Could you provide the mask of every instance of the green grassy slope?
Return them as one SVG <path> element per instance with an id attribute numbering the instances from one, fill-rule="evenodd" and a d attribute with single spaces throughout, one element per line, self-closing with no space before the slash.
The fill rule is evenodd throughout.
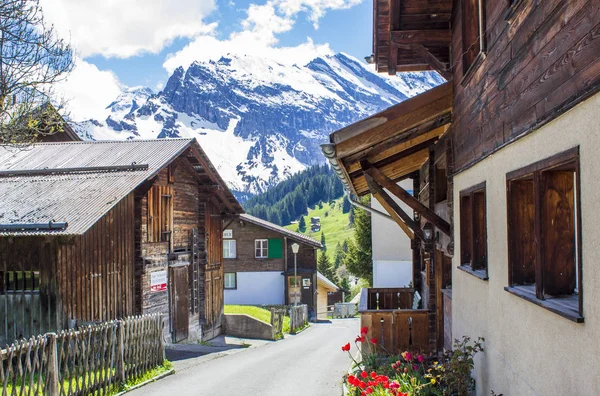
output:
<path id="1" fill-rule="evenodd" d="M 271 319 L 271 313 L 269 310 L 255 306 L 245 305 L 224 305 L 224 314 L 245 314 L 267 323 L 270 323 Z M 290 320 L 288 316 L 284 316 L 283 333 L 289 333 L 289 324 Z"/>
<path id="2" fill-rule="evenodd" d="M 348 225 L 348 213 L 342 213 L 342 203 L 343 197 L 334 201 L 331 206 L 327 203 L 323 203 L 323 208 L 321 209 L 317 206 L 308 210 L 308 215 L 304 216 L 307 227 L 305 234 L 319 241 L 321 240 L 321 233 L 324 232 L 325 234 L 327 249 L 327 253 L 332 263 L 334 259 L 335 248 L 338 242 L 342 244 L 345 239 L 353 237 L 353 228 Z M 310 231 L 310 218 L 314 216 L 321 217 L 321 231 L 314 233 Z M 293 231 L 298 231 L 298 224 L 292 224 L 284 227 Z"/>

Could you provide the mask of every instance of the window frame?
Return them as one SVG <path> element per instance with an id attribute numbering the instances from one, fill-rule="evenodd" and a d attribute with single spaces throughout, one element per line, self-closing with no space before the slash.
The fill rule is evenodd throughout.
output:
<path id="1" fill-rule="evenodd" d="M 255 244 L 254 248 L 255 252 L 255 258 L 258 259 L 267 259 L 268 257 L 268 239 L 255 239 Z M 260 256 L 257 254 L 259 250 L 261 251 L 261 255 Z M 263 251 L 265 252 L 265 255 L 262 255 Z M 260 247 L 259 248 L 258 243 L 260 243 Z"/>
<path id="2" fill-rule="evenodd" d="M 0 271 L 0 295 L 19 294 L 28 295 L 40 293 L 41 279 L 41 274 L 40 270 L 20 270 L 16 271 L 12 270 Z"/>
<path id="3" fill-rule="evenodd" d="M 461 58 L 463 77 L 461 82 L 462 86 L 468 82 L 476 70 L 486 57 L 487 45 L 486 46 L 485 9 L 485 2 L 482 0 L 474 0 L 477 5 L 477 31 L 479 39 L 479 50 L 468 67 L 466 58 L 468 53 L 467 49 L 476 44 L 466 45 L 466 30 L 467 24 L 465 23 L 466 19 L 466 14 L 465 6 L 466 2 L 472 0 L 463 0 L 461 5 L 462 19 L 462 33 L 461 31 L 462 49 L 463 54 Z"/>
<path id="4" fill-rule="evenodd" d="M 171 251 L 173 247 L 174 211 L 174 191 L 172 186 L 153 185 L 149 190 L 147 194 L 147 226 L 146 231 L 148 243 L 162 243 L 167 242 Z"/>
<path id="5" fill-rule="evenodd" d="M 223 259 L 237 259 L 237 241 L 234 239 L 223 239 Z M 233 242 L 234 247 L 233 252 L 233 256 L 226 256 L 225 253 L 226 252 L 225 245 L 226 243 L 230 243 Z M 231 246 L 227 249 L 231 254 Z"/>
<path id="6" fill-rule="evenodd" d="M 579 147 L 575 147 L 506 174 L 507 204 L 507 232 L 508 254 L 508 285 L 504 289 L 510 293 L 514 294 L 575 322 L 584 323 L 583 308 L 582 233 L 582 217 L 580 188 L 581 184 L 581 177 Z M 544 203 L 542 194 L 543 188 L 541 177 L 544 172 L 557 172 L 555 171 L 568 170 L 574 172 L 573 190 L 574 224 L 573 231 L 574 235 L 575 287 L 576 291 L 569 295 L 545 295 L 545 280 L 551 272 L 545 266 L 543 243 L 536 244 L 534 251 L 534 274 L 535 284 L 531 285 L 525 285 L 515 284 L 514 264 L 513 239 L 511 232 L 511 207 L 510 203 L 511 183 L 533 179 L 533 205 L 534 241 L 540 241 L 545 240 L 543 233 L 543 222 L 544 217 L 543 208 Z M 570 301 L 578 301 L 576 310 Z"/>
<path id="7" fill-rule="evenodd" d="M 224 290 L 237 290 L 238 281 L 237 280 L 237 272 L 225 272 L 223 277 L 224 281 Z M 234 286 L 232 287 L 227 287 L 227 275 L 233 275 Z"/>
<path id="8" fill-rule="evenodd" d="M 461 240 L 459 256 L 459 269 L 485 281 L 489 280 L 488 263 L 487 200 L 486 182 L 484 181 L 475 185 L 463 190 L 459 194 L 459 207 L 460 229 Z M 480 248 L 481 244 L 477 245 L 475 236 L 478 228 L 484 229 L 484 249 L 483 256 L 477 259 L 483 261 L 478 263 L 474 266 L 473 256 L 476 249 Z M 475 207 L 476 203 L 475 197 L 480 194 L 483 194 L 483 206 L 482 210 L 483 216 L 483 224 L 476 228 L 477 219 Z M 468 218 L 469 224 L 464 224 L 465 218 L 464 214 L 463 201 L 468 198 L 469 211 L 468 212 Z M 469 254 L 469 263 L 463 261 L 467 249 Z M 467 243 L 465 243 L 467 231 L 470 234 Z"/>

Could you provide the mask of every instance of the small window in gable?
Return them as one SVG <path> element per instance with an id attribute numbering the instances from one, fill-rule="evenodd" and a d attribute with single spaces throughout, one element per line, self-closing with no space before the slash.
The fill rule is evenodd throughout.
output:
<path id="1" fill-rule="evenodd" d="M 268 258 L 268 239 L 259 239 L 255 240 L 255 257 L 258 258 Z"/>

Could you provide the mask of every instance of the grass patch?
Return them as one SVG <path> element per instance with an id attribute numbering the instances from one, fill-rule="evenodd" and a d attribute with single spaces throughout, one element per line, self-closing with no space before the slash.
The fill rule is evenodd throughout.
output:
<path id="1" fill-rule="evenodd" d="M 303 234 L 308 236 L 318 241 L 321 241 L 321 234 L 325 233 L 327 249 L 327 254 L 332 264 L 334 260 L 335 250 L 338 242 L 342 245 L 344 240 L 353 238 L 353 227 L 349 225 L 349 213 L 342 213 L 342 207 L 343 197 L 334 201 L 332 205 L 328 203 L 323 203 L 322 209 L 319 209 L 318 205 L 313 208 L 309 208 L 308 213 L 305 217 L 305 221 L 307 226 L 306 230 Z M 321 218 L 321 231 L 314 233 L 310 231 L 310 218 L 316 216 Z M 298 231 L 298 224 L 292 224 L 284 227 L 292 231 Z"/>
<path id="2" fill-rule="evenodd" d="M 224 312 L 226 314 L 245 314 L 267 323 L 271 322 L 271 311 L 260 307 L 247 305 L 225 305 Z M 290 320 L 288 316 L 284 316 L 283 331 L 285 333 L 289 333 L 290 327 Z"/>
<path id="3" fill-rule="evenodd" d="M 161 365 L 149 370 L 144 374 L 140 377 L 125 384 L 121 386 L 118 391 L 110 394 L 115 394 L 129 389 L 144 382 L 152 379 L 157 376 L 167 372 L 173 369 L 173 365 L 170 361 L 166 360 Z"/>

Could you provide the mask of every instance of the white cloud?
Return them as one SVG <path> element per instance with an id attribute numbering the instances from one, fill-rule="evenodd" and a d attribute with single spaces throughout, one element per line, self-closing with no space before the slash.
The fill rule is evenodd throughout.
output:
<path id="1" fill-rule="evenodd" d="M 298 14 L 306 13 L 317 30 L 319 21 L 328 11 L 349 8 L 362 2 L 364 0 L 268 0 L 264 5 L 251 4 L 247 10 L 247 17 L 241 23 L 242 30 L 232 33 L 228 39 L 221 40 L 211 35 L 202 35 L 197 37 L 189 44 L 181 50 L 173 54 L 169 54 L 163 65 L 169 73 L 180 66 L 186 67 L 195 61 L 217 60 L 222 56 L 229 54 L 241 55 L 245 54 L 268 58 L 286 64 L 304 64 L 318 56 L 328 55 L 333 53 L 328 44 L 315 44 L 309 36 L 304 43 L 294 47 L 279 47 L 277 35 L 292 30 L 295 24 Z"/>
<path id="2" fill-rule="evenodd" d="M 157 53 L 177 37 L 194 37 L 198 35 L 213 34 L 217 24 L 205 24 L 201 20 L 215 10 L 215 0 L 180 0 L 176 2 L 166 0 L 40 0 L 47 22 L 53 23 L 59 34 L 64 37 L 70 37 L 79 55 L 84 58 L 93 55 L 126 58 L 143 53 Z"/>
<path id="3" fill-rule="evenodd" d="M 71 118 L 75 120 L 82 120 L 92 118 L 103 120 L 106 116 L 106 112 L 105 108 L 109 104 L 121 93 L 122 87 L 117 78 L 111 71 L 104 71 L 100 70 L 94 65 L 86 62 L 78 58 L 75 63 L 75 68 L 65 81 L 56 85 L 56 93 L 68 101 L 67 108 L 69 110 Z"/>

